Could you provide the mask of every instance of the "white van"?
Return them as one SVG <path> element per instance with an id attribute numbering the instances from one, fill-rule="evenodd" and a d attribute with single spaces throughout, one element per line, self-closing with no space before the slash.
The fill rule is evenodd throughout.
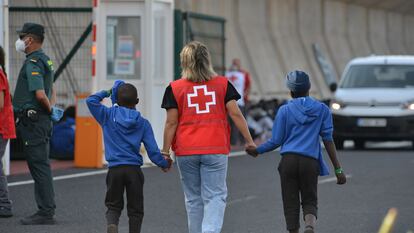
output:
<path id="1" fill-rule="evenodd" d="M 334 125 L 334 137 L 335 143 L 338 149 L 342 149 L 344 140 L 353 140 L 355 147 L 360 149 L 364 148 L 366 141 L 393 141 L 408 140 L 413 142 L 414 149 L 414 56 L 369 56 L 371 57 L 358 58 L 354 59 L 347 65 L 333 99 L 330 104 L 333 115 Z"/>

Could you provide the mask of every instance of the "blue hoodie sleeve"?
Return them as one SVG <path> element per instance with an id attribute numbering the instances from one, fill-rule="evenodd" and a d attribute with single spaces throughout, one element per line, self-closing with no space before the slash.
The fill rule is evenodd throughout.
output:
<path id="1" fill-rule="evenodd" d="M 146 119 L 145 121 L 143 139 L 142 138 L 145 147 L 148 153 L 150 160 L 154 163 L 159 167 L 166 168 L 168 165 L 167 161 L 165 160 L 160 151 L 156 142 L 152 128 L 150 124 Z"/>
<path id="2" fill-rule="evenodd" d="M 105 124 L 106 119 L 108 115 L 109 109 L 100 102 L 105 98 L 110 96 L 109 95 L 108 91 L 102 91 L 98 92 L 88 97 L 86 100 L 87 105 L 91 113 L 96 120 L 101 125 Z"/>
<path id="3" fill-rule="evenodd" d="M 324 111 L 321 128 L 320 131 L 320 135 L 323 141 L 333 141 L 333 124 L 332 115 L 330 111 L 327 107 L 324 106 Z"/>
<path id="4" fill-rule="evenodd" d="M 268 152 L 273 150 L 277 148 L 282 144 L 285 137 L 286 119 L 285 108 L 281 107 L 278 112 L 275 118 L 272 130 L 272 136 L 268 141 L 261 145 L 257 148 L 257 152 L 260 154 Z"/>

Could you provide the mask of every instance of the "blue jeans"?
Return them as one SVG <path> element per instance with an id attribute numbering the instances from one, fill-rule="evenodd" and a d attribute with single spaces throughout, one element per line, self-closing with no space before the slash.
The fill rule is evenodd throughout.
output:
<path id="1" fill-rule="evenodd" d="M 226 179 L 227 173 L 228 155 L 215 155 L 203 155 L 181 156 L 176 157 L 185 196 L 185 201 L 187 213 L 189 233 L 220 233 L 222 228 L 225 209 L 226 205 L 227 191 Z"/>
<path id="2" fill-rule="evenodd" d="M 8 141 L 8 139 L 3 139 L 1 133 L 0 136 L 0 208 L 4 208 L 10 211 L 12 207 L 12 203 L 9 198 L 9 193 L 8 189 L 7 178 L 3 170 L 3 165 L 2 161 Z"/>

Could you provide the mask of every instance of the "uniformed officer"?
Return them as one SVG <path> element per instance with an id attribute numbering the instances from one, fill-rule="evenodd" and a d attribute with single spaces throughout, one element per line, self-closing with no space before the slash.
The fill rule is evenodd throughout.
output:
<path id="1" fill-rule="evenodd" d="M 34 182 L 35 199 L 39 210 L 34 214 L 22 219 L 21 223 L 25 225 L 48 224 L 54 224 L 55 205 L 53 184 L 51 170 L 49 160 L 49 141 L 52 129 L 52 120 L 59 120 L 62 114 L 61 110 L 53 106 L 55 99 L 53 92 L 54 71 L 53 64 L 47 55 L 41 50 L 44 39 L 44 26 L 34 23 L 25 23 L 22 29 L 17 31 L 19 36 L 16 42 L 16 50 L 26 54 L 26 58 L 19 74 L 13 100 L 13 105 L 16 118 L 16 127 L 18 135 L 23 142 L 24 146 L 23 150 Z"/>

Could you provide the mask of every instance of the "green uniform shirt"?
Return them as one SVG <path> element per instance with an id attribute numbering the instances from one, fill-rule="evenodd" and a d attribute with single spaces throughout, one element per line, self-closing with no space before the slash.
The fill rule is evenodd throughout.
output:
<path id="1" fill-rule="evenodd" d="M 20 111 L 25 110 L 29 108 L 35 108 L 33 109 L 43 110 L 40 104 L 37 100 L 35 94 L 35 90 L 44 90 L 48 98 L 50 99 L 52 94 L 52 88 L 54 76 L 54 71 L 53 64 L 49 57 L 40 49 L 31 53 L 27 55 L 19 74 L 13 98 L 13 106 L 15 111 Z"/>

